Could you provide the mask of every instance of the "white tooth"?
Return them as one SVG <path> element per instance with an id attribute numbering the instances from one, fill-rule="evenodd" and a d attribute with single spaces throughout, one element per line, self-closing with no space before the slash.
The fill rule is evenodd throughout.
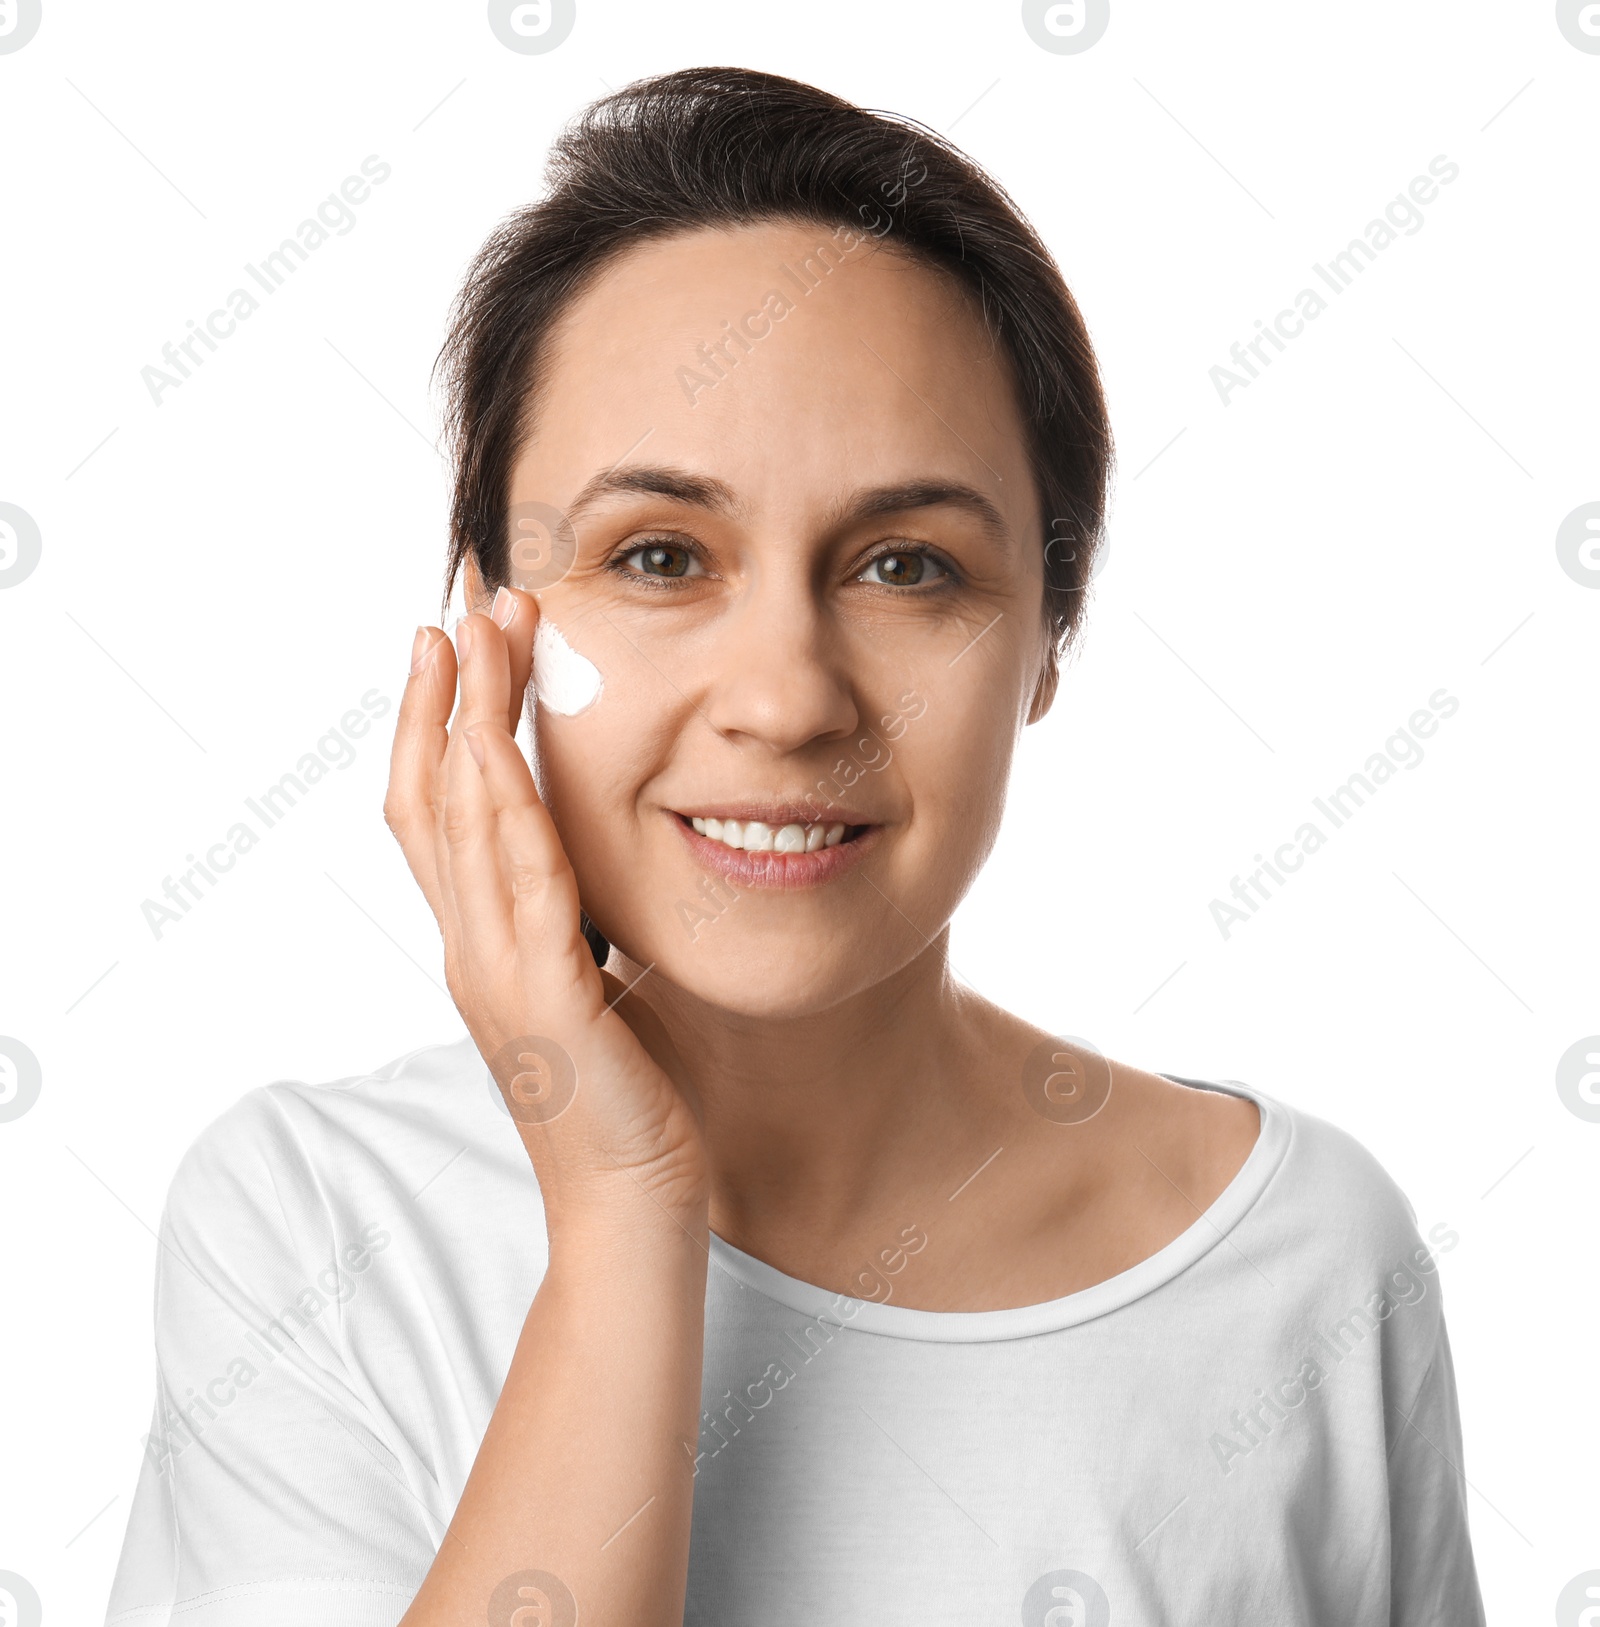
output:
<path id="1" fill-rule="evenodd" d="M 744 829 L 740 822 L 736 820 L 723 821 L 721 839 L 726 845 L 736 849 L 742 849 L 744 845 Z"/>
<path id="2" fill-rule="evenodd" d="M 709 818 L 704 821 L 704 832 L 709 838 L 719 841 L 723 840 L 724 825 L 720 819 Z"/>
<path id="3" fill-rule="evenodd" d="M 744 827 L 744 847 L 746 851 L 772 851 L 774 846 L 774 833 L 769 825 L 760 821 L 748 821 Z"/>
<path id="4" fill-rule="evenodd" d="M 827 826 L 825 837 L 825 845 L 830 847 L 838 844 L 842 841 L 846 826 L 840 822 Z"/>
<path id="5" fill-rule="evenodd" d="M 805 834 L 805 851 L 809 853 L 817 851 L 823 847 L 826 832 L 826 828 L 820 824 L 808 825 Z"/>
<path id="6" fill-rule="evenodd" d="M 706 834 L 706 820 L 695 816 L 691 821 L 692 827 L 697 833 Z"/>
<path id="7" fill-rule="evenodd" d="M 774 851 L 781 853 L 801 853 L 805 851 L 806 841 L 805 828 L 798 824 L 790 824 L 782 827 L 776 834 L 774 841 Z"/>

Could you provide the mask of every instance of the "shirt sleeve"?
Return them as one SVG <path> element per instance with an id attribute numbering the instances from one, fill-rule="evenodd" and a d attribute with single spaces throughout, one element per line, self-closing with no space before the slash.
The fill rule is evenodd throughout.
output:
<path id="1" fill-rule="evenodd" d="M 252 1093 L 202 1135 L 178 1168 L 159 1230 L 155 1301 L 156 1391 L 153 1415 L 107 1617 L 107 1627 L 179 1623 L 189 1627 L 393 1627 L 407 1607 L 443 1534 L 435 1488 L 417 1462 L 371 1414 L 342 1354 L 342 1307 L 362 1286 L 363 1275 L 397 1265 L 381 1257 L 390 1240 L 381 1226 L 334 1213 L 297 1142 L 288 1118 L 267 1087 Z"/>
<path id="2" fill-rule="evenodd" d="M 1484 1615 L 1469 1534 L 1462 1436 L 1453 1366 L 1447 1330 L 1442 1315 L 1438 1321 L 1433 1355 L 1413 1403 L 1401 1415 L 1389 1459 L 1391 1554 L 1391 1627 L 1484 1627 Z"/>

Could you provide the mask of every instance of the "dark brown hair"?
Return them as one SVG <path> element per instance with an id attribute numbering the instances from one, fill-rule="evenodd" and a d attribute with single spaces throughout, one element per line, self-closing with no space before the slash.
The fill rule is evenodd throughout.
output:
<path id="1" fill-rule="evenodd" d="M 911 119 L 868 110 L 800 81 L 744 68 L 704 66 L 643 79 L 588 106 L 552 147 L 544 197 L 514 213 L 493 232 L 467 270 L 436 367 L 446 383 L 445 429 L 455 469 L 445 599 L 469 553 L 491 588 L 508 580 L 507 498 L 511 468 L 533 428 L 542 342 L 588 281 L 623 251 L 647 241 L 695 229 L 791 219 L 870 234 L 955 279 L 967 291 L 1010 365 L 1043 519 L 1046 607 L 1057 651 L 1065 650 L 1080 624 L 1095 553 L 1102 543 L 1113 445 L 1096 362 L 1082 316 L 1051 255 L 1001 187 L 942 136 Z"/>

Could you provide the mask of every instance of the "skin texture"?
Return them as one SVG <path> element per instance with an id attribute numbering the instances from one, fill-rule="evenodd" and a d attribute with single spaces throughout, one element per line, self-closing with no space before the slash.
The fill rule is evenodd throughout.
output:
<path id="1" fill-rule="evenodd" d="M 1053 1123 L 1029 1106 L 1025 1063 L 1047 1037 L 953 982 L 945 959 L 949 918 L 993 846 L 1020 729 L 1047 710 L 1056 689 L 1042 608 L 1039 514 L 1005 361 L 966 296 L 889 246 L 861 242 L 808 293 L 792 289 L 778 269 L 798 265 L 832 234 L 808 223 L 694 232 L 642 246 L 616 262 L 570 309 L 544 359 L 532 429 L 508 496 L 574 513 L 577 554 L 558 582 L 492 597 L 493 612 L 463 622 L 455 649 L 437 629 L 420 629 L 386 812 L 441 926 L 451 992 L 486 1058 L 519 1033 L 552 1037 L 572 1057 L 579 1085 L 571 1106 L 551 1122 L 522 1128 L 551 1227 L 550 1269 L 446 1544 L 406 1621 L 481 1619 L 487 1593 L 508 1571 L 551 1570 L 574 1592 L 584 1621 L 680 1619 L 697 1406 L 707 1229 L 794 1277 L 877 1298 L 861 1274 L 911 1225 L 929 1240 L 897 1261 L 894 1302 L 932 1310 L 978 1311 L 1063 1296 L 1131 1267 L 1183 1232 L 1234 1176 L 1258 1133 L 1253 1104 L 1172 1084 L 1124 1064 L 1078 1059 L 1111 1093 L 1099 1113 L 1076 1124 Z M 678 814 L 748 803 L 810 799 L 822 817 L 872 827 L 854 866 L 824 885 L 711 893 Z M 535 624 L 547 615 L 605 676 L 601 700 L 575 717 L 536 710 L 536 781 L 515 741 Z M 971 488 L 999 521 L 952 500 L 849 518 L 865 490 L 917 483 Z M 747 349 L 726 345 L 720 380 L 695 349 L 789 287 L 794 306 Z M 613 491 L 576 510 L 586 483 L 607 472 L 671 471 L 671 490 Z M 576 931 L 579 900 L 615 946 L 604 975 Z M 1019 899 L 1019 938 L 1048 944 L 1059 923 L 1028 919 Z M 490 606 L 493 589 L 469 566 L 468 604 Z M 651 1496 L 626 1538 L 596 1551 Z M 648 547 L 683 575 L 649 574 Z M 923 580 L 900 581 L 921 549 Z M 605 1387 L 615 1404 L 577 1404 Z"/>

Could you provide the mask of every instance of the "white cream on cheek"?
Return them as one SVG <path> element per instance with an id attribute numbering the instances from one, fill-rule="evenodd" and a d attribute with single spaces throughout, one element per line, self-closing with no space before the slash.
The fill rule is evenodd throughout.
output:
<path id="1" fill-rule="evenodd" d="M 541 616 L 536 630 L 533 648 L 533 684 L 538 702 L 549 710 L 563 716 L 573 716 L 585 711 L 599 699 L 603 688 L 603 679 L 598 667 L 571 647 L 553 622 Z"/>

